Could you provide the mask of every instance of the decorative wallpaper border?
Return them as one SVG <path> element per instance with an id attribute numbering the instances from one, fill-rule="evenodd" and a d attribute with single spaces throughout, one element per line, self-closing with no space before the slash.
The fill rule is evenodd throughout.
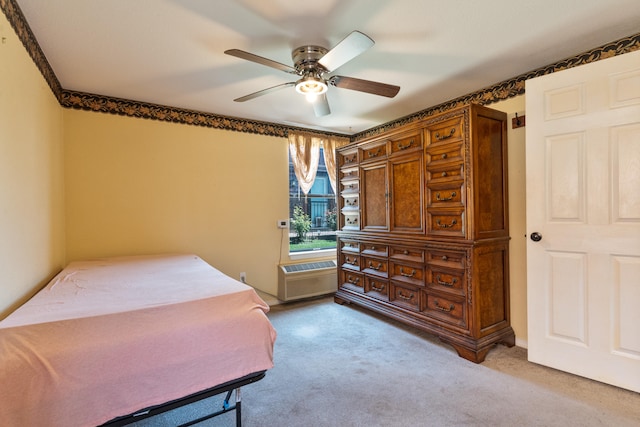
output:
<path id="1" fill-rule="evenodd" d="M 62 88 L 54 72 L 34 36 L 18 4 L 13 0 L 0 0 L 0 8 L 7 18 L 17 35 L 48 84 L 56 97 L 59 101 L 62 92 Z"/>
<path id="2" fill-rule="evenodd" d="M 640 49 L 640 33 L 633 35 L 580 54 L 518 76 L 489 87 L 418 112 L 350 136 L 353 141 L 368 138 L 415 121 L 421 120 L 427 117 L 453 108 L 471 103 L 486 105 L 520 95 L 525 93 L 525 84 L 526 80 L 559 71 L 594 62 L 611 57 L 635 51 Z"/>
<path id="3" fill-rule="evenodd" d="M 0 7 L 59 102 L 63 107 L 178 123 L 279 137 L 287 137 L 290 130 L 309 131 L 305 129 L 264 122 L 224 116 L 214 114 L 111 97 L 63 89 L 27 22 L 16 0 L 0 0 Z M 313 132 L 331 136 L 348 137 L 353 141 L 373 136 L 449 109 L 470 103 L 476 103 L 486 105 L 525 93 L 525 80 L 532 78 L 630 52 L 640 49 L 640 33 L 602 46 L 559 62 L 521 75 L 489 87 L 350 136 L 342 134 L 318 131 Z"/>
<path id="4" fill-rule="evenodd" d="M 63 90 L 59 98 L 60 104 L 64 107 L 149 119 L 228 130 L 280 137 L 287 137 L 290 130 L 307 130 L 300 128 L 294 128 L 272 123 L 262 122 L 223 116 L 208 113 L 134 101 L 86 93 Z"/>

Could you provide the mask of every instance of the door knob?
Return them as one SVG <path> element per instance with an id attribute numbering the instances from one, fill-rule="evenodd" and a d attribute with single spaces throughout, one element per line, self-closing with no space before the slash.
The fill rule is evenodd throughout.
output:
<path id="1" fill-rule="evenodd" d="M 537 232 L 532 232 L 530 236 L 531 240 L 535 242 L 539 242 L 542 238 L 542 236 L 541 234 Z"/>

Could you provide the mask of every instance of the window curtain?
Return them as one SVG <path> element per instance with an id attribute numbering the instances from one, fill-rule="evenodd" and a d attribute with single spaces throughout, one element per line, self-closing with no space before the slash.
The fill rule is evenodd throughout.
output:
<path id="1" fill-rule="evenodd" d="M 306 133 L 289 132 L 289 148 L 291 159 L 298 183 L 300 188 L 305 195 L 309 192 L 315 179 L 318 167 L 320 148 L 322 138 L 318 136 Z"/>
<path id="2" fill-rule="evenodd" d="M 300 188 L 305 195 L 310 191 L 316 176 L 319 162 L 320 145 L 323 149 L 324 158 L 332 189 L 336 194 L 336 168 L 335 149 L 347 144 L 350 142 L 348 138 L 340 137 L 329 137 L 310 133 L 294 132 L 289 131 L 289 149 L 293 166 Z"/>
<path id="3" fill-rule="evenodd" d="M 331 186 L 335 194 L 337 194 L 336 182 L 337 170 L 336 160 L 335 153 L 335 149 L 346 145 L 351 141 L 347 138 L 333 137 L 326 137 L 323 142 L 323 152 L 325 163 L 330 181 Z"/>

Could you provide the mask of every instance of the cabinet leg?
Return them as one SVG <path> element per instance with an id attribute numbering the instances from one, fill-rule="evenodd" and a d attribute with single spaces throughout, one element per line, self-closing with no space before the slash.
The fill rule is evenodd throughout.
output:
<path id="1" fill-rule="evenodd" d="M 482 363 L 485 359 L 486 355 L 493 346 L 486 347 L 482 349 L 476 350 L 475 351 L 458 345 L 452 345 L 457 352 L 459 356 L 477 364 Z"/>
<path id="2" fill-rule="evenodd" d="M 341 305 L 350 304 L 350 302 L 343 299 L 337 296 L 334 296 L 334 302 Z"/>

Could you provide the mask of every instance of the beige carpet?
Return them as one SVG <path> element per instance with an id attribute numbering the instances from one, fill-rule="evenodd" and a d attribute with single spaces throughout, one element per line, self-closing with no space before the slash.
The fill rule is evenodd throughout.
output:
<path id="1" fill-rule="evenodd" d="M 275 366 L 263 380 L 242 389 L 244 427 L 273 426 L 568 426 L 640 426 L 640 394 L 620 389 L 527 362 L 525 348 L 498 346 L 490 351 L 485 362 L 478 365 L 460 358 L 453 349 L 429 335 L 353 306 L 339 306 L 329 298 L 271 307 L 270 317 L 278 333 L 275 351 Z M 209 399 L 195 405 L 137 423 L 141 426 L 172 426 L 199 416 L 203 406 L 214 405 L 216 410 L 220 401 Z M 204 423 L 200 426 L 231 426 L 234 419 L 231 413 Z"/>

